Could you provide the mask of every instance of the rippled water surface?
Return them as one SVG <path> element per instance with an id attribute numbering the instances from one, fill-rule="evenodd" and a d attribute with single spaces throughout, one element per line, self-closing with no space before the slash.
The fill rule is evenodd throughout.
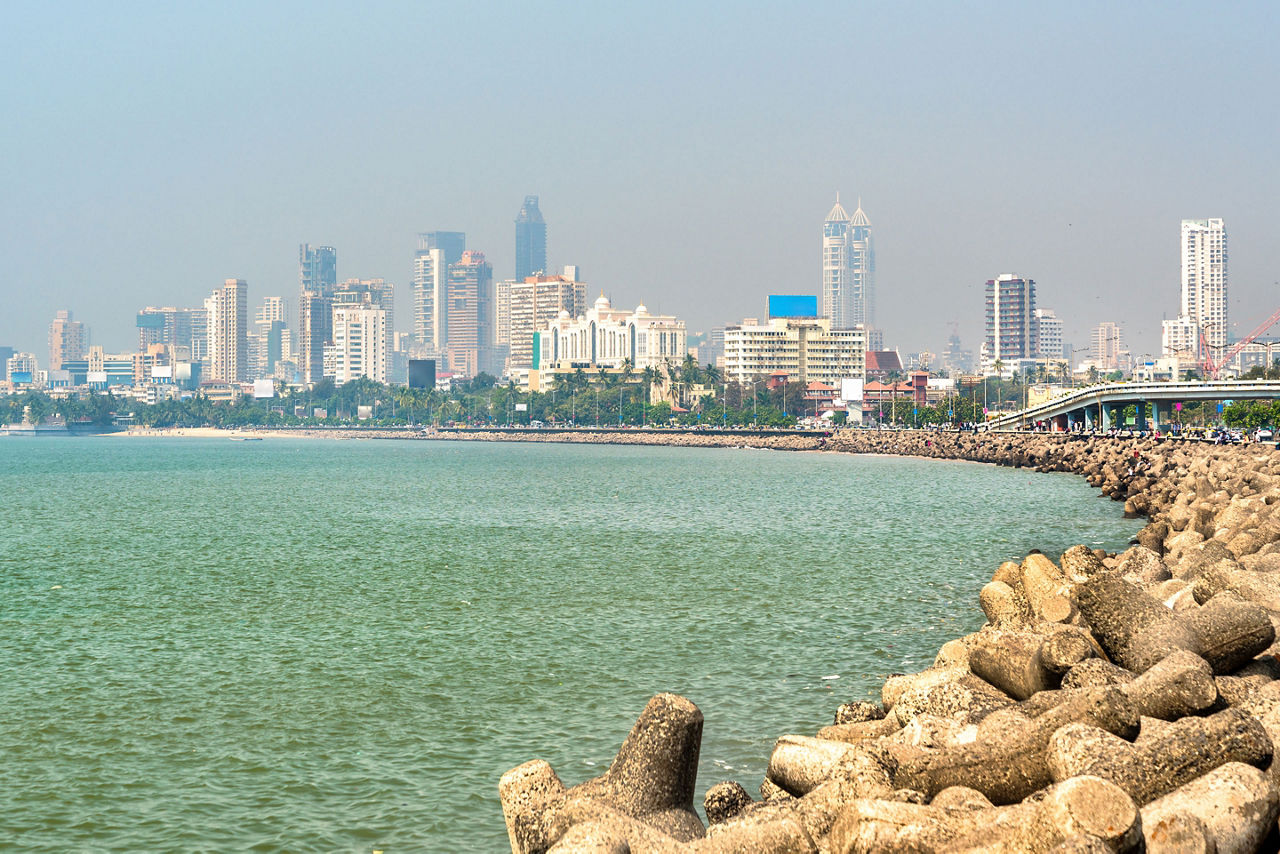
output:
<path id="1" fill-rule="evenodd" d="M 0 846 L 20 850 L 501 851 L 507 846 L 495 785 L 502 772 L 532 757 L 547 758 L 569 785 L 602 772 L 649 695 L 666 689 L 686 695 L 705 711 L 698 794 L 722 778 L 758 787 L 774 737 L 824 726 L 839 702 L 873 696 L 884 674 L 926 666 L 941 643 L 982 623 L 975 594 L 1000 561 L 1037 547 L 1054 554 L 1078 542 L 1119 549 L 1140 526 L 1075 478 L 959 463 L 739 450 L 381 441 L 11 438 L 0 442 L 0 662 Z"/>

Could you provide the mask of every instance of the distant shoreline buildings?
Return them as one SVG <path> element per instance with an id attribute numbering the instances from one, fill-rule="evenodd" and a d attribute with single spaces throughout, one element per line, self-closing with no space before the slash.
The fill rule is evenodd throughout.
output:
<path id="1" fill-rule="evenodd" d="M 633 309 L 615 308 L 602 287 L 593 303 L 579 267 L 568 265 L 558 274 L 547 269 L 547 226 L 536 195 L 525 196 L 514 221 L 514 277 L 498 280 L 485 253 L 468 245 L 465 231 L 419 232 L 409 272 L 409 330 L 398 332 L 393 283 L 381 279 L 339 278 L 336 247 L 302 242 L 298 248 L 297 311 L 283 295 L 265 296 L 250 316 L 249 283 L 229 277 L 197 308 L 147 306 L 137 312 L 137 351 L 113 354 L 91 344 L 90 328 L 64 309 L 57 311 L 48 328 L 48 364 L 42 371 L 35 355 L 0 346 L 0 392 L 29 387 L 94 390 L 132 386 L 140 400 L 198 392 L 229 399 L 269 380 L 299 386 L 347 383 L 362 377 L 382 383 L 406 383 L 411 359 L 443 384 L 484 374 L 522 389 L 547 389 L 561 375 L 585 370 L 637 374 L 704 358 L 731 381 L 750 385 L 765 379 L 819 383 L 823 395 L 845 382 L 863 380 L 872 361 L 879 381 L 897 382 L 906 373 L 941 370 L 952 375 L 1068 379 L 1071 372 L 1093 376 L 1135 370 L 1178 377 L 1192 368 L 1217 371 L 1213 361 L 1236 355 L 1233 371 L 1271 361 L 1270 344 L 1229 347 L 1227 231 L 1223 219 L 1185 219 L 1180 226 L 1180 298 L 1178 318 L 1163 321 L 1161 358 L 1131 356 L 1119 322 L 1102 318 L 1091 327 L 1087 348 L 1066 341 L 1064 317 L 1040 305 L 1037 280 L 1017 273 L 1002 273 L 984 282 L 984 334 L 978 353 L 964 347 L 955 321 L 940 358 L 929 351 L 901 354 L 885 345 L 877 325 L 876 249 L 872 223 L 860 203 L 848 214 L 838 196 L 823 222 L 821 283 L 816 295 L 771 296 L 767 318 L 747 318 L 691 334 L 679 315 L 652 312 L 641 302 Z M 1075 354 L 1087 351 L 1089 357 L 1073 365 Z"/>

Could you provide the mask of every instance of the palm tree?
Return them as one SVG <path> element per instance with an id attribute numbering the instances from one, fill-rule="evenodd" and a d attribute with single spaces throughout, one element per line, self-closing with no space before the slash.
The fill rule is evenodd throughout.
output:
<path id="1" fill-rule="evenodd" d="M 666 364 L 666 375 L 669 392 L 670 390 L 676 393 L 670 396 L 675 400 L 676 405 L 683 408 L 684 393 L 682 385 L 680 381 L 680 369 L 669 360 Z"/>

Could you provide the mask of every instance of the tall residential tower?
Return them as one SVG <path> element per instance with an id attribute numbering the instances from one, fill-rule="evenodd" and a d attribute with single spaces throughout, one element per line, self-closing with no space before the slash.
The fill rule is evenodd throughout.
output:
<path id="1" fill-rule="evenodd" d="M 447 343 L 448 304 L 447 300 L 448 268 L 459 261 L 465 249 L 465 233 L 436 231 L 418 234 L 418 248 L 415 254 L 411 284 L 413 307 L 413 332 L 417 351 L 423 356 L 439 357 Z"/>
<path id="2" fill-rule="evenodd" d="M 1181 263 L 1181 290 L 1180 313 L 1177 319 L 1164 321 L 1162 328 L 1162 349 L 1165 356 L 1194 356 L 1197 360 L 1222 353 L 1228 344 L 1228 239 L 1222 218 L 1182 220 L 1180 245 Z M 1203 352 L 1202 339 L 1209 349 L 1209 353 Z"/>
<path id="3" fill-rule="evenodd" d="M 1039 347 L 1038 325 L 1036 315 L 1036 293 L 1034 280 L 1013 274 L 1003 274 L 985 283 L 985 297 L 986 335 L 982 350 L 983 372 L 989 374 L 995 372 L 995 362 L 1001 362 L 1001 372 L 1018 367 L 1012 363 L 1017 360 L 1032 359 L 1037 356 Z"/>
<path id="4" fill-rule="evenodd" d="M 209 378 L 235 383 L 246 381 L 249 373 L 247 340 L 248 324 L 248 290 L 246 281 L 238 279 L 228 279 L 205 302 L 208 318 Z"/>
<path id="5" fill-rule="evenodd" d="M 875 326 L 875 256 L 871 224 L 860 203 L 851 217 L 840 204 L 838 196 L 824 223 L 822 256 L 823 270 L 821 299 L 823 316 L 830 318 L 832 327 L 838 329 L 852 328 L 857 325 Z"/>
<path id="6" fill-rule="evenodd" d="M 299 298 L 298 353 L 297 358 L 299 371 L 305 384 L 319 382 L 323 375 L 323 359 L 324 345 L 332 340 L 331 299 L 337 284 L 336 250 L 330 246 L 314 246 L 302 243 L 299 248 L 299 268 L 300 290 Z"/>

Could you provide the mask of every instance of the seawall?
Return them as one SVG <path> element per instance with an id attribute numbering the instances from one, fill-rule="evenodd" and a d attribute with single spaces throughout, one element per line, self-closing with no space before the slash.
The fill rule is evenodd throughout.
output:
<path id="1" fill-rule="evenodd" d="M 1268 445 L 1217 446 L 1191 442 L 1038 434 L 969 434 L 857 430 L 829 437 L 789 436 L 550 434 L 522 440 L 759 447 L 936 457 L 1074 473 L 1149 522 L 1126 552 L 1109 554 L 1075 546 L 1060 557 L 1033 553 L 997 567 L 978 599 L 988 625 L 941 647 L 933 668 L 888 679 L 878 703 L 846 702 L 823 731 L 780 735 L 763 781 L 719 781 L 706 792 L 704 825 L 692 803 L 702 723 L 701 711 L 682 697 L 658 694 L 641 714 L 607 773 L 568 789 L 547 763 L 534 760 L 505 773 L 499 785 L 512 848 L 515 852 L 746 851 L 1244 851 L 1280 849 L 1280 789 L 1272 756 L 1280 738 L 1280 645 L 1280 452 Z M 471 440 L 510 440 L 473 432 Z"/>

